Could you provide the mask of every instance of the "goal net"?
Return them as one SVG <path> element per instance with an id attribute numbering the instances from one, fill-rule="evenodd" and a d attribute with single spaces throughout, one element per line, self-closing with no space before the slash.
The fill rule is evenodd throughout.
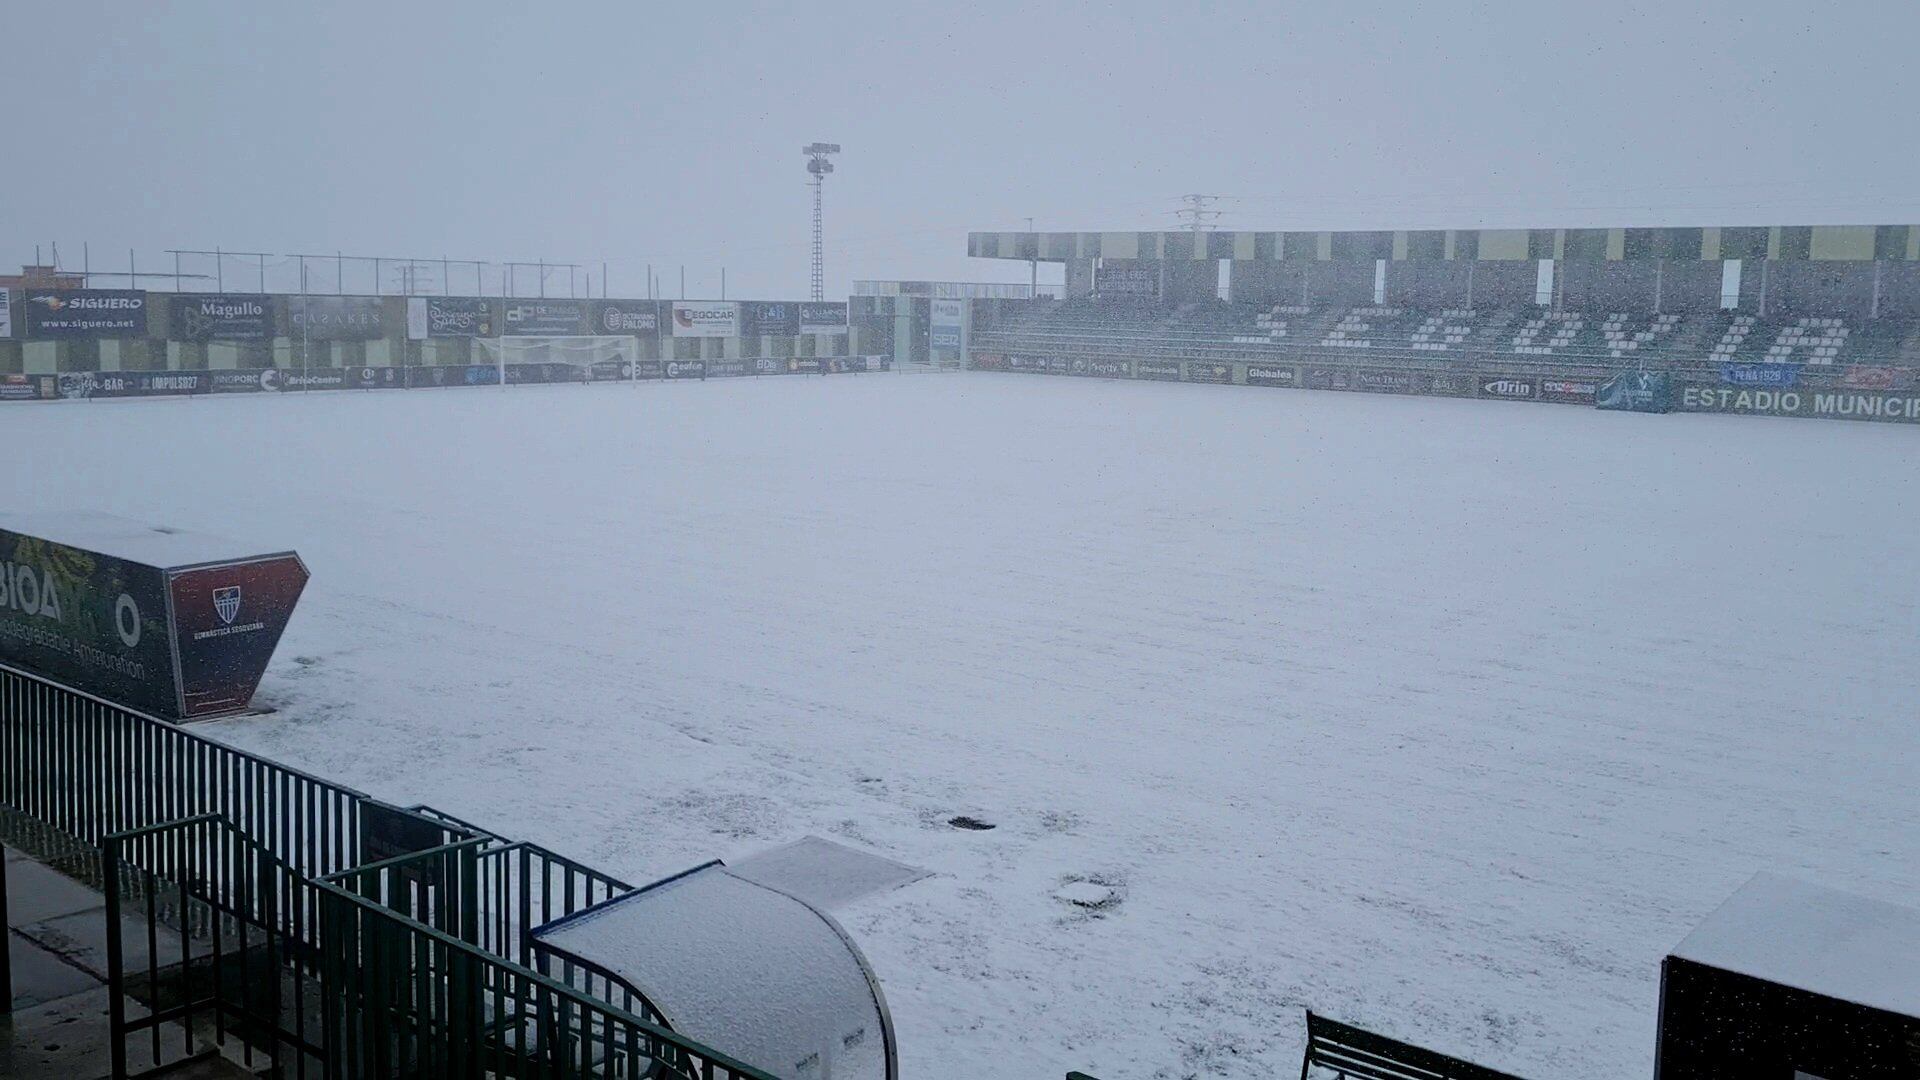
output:
<path id="1" fill-rule="evenodd" d="M 638 374 L 639 347 L 637 338 L 630 336 L 581 336 L 475 338 L 475 362 L 497 366 L 500 384 L 562 382 L 634 381 Z"/>

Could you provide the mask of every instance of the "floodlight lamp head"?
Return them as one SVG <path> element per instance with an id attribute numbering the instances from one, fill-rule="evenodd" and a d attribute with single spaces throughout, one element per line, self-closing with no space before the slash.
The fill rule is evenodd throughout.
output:
<path id="1" fill-rule="evenodd" d="M 840 153 L 841 149 L 840 144 L 833 144 L 816 142 L 803 147 L 803 153 L 812 156 L 817 156 Z"/>

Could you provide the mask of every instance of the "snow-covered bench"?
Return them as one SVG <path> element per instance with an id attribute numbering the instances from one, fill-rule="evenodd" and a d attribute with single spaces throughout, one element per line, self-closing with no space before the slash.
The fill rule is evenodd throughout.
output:
<path id="1" fill-rule="evenodd" d="M 1345 1080 L 1520 1080 L 1515 1076 L 1381 1036 L 1307 1011 L 1308 1039 L 1302 1066 L 1302 1080 L 1317 1076 L 1330 1076 Z"/>

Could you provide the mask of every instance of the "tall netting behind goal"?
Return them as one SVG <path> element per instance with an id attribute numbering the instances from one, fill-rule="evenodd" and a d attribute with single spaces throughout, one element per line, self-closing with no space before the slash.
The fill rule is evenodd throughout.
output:
<path id="1" fill-rule="evenodd" d="M 639 343 L 634 336 L 514 336 L 495 338 L 474 338 L 475 362 L 495 364 L 502 384 L 565 382 L 635 381 L 638 373 Z"/>

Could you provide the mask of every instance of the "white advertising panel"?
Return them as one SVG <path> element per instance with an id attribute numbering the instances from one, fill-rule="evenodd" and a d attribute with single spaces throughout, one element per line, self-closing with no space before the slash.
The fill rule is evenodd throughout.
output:
<path id="1" fill-rule="evenodd" d="M 672 306 L 673 337 L 739 337 L 739 317 L 738 304 L 731 302 L 675 302 Z"/>

